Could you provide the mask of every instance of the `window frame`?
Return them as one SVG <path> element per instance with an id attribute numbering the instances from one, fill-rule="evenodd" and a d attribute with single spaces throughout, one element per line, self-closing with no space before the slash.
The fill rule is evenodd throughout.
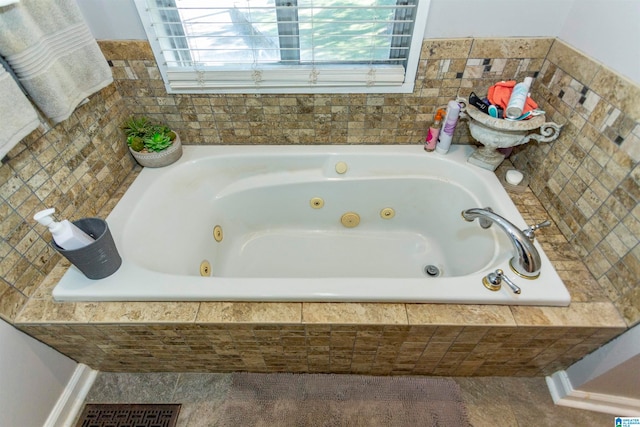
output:
<path id="1" fill-rule="evenodd" d="M 314 67 L 328 73 L 334 72 L 347 73 L 345 85 L 318 86 L 310 85 L 286 87 L 262 87 L 258 86 L 237 88 L 222 87 L 210 88 L 201 88 L 198 83 L 212 74 L 223 76 L 227 73 L 231 75 L 234 71 L 199 71 L 195 70 L 173 71 L 168 68 L 164 58 L 162 48 L 153 28 L 150 15 L 147 11 L 146 0 L 134 0 L 139 15 L 142 22 L 167 91 L 171 94 L 322 94 L 335 93 L 339 94 L 354 93 L 412 93 L 414 89 L 431 0 L 417 0 L 416 13 L 414 21 L 408 58 L 404 67 L 404 77 L 402 82 L 387 85 L 377 84 L 372 86 L 348 85 L 349 81 L 362 74 L 365 68 L 370 69 L 368 65 L 348 64 L 326 67 L 320 65 L 308 66 L 297 66 L 277 65 L 264 67 L 263 71 L 274 74 L 279 73 L 291 74 L 310 73 Z M 180 88 L 171 87 L 171 81 L 176 82 L 175 73 L 184 75 L 185 88 Z M 392 74 L 391 65 L 376 65 L 376 74 L 379 70 L 383 74 Z"/>

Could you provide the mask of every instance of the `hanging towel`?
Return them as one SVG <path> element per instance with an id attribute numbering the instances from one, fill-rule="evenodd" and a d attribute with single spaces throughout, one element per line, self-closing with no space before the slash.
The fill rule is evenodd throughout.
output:
<path id="1" fill-rule="evenodd" d="M 0 116 L 1 124 L 0 129 L 0 158 L 4 157 L 16 144 L 39 126 L 40 122 L 36 112 L 11 75 L 10 75 L 0 63 Z"/>
<path id="2" fill-rule="evenodd" d="M 94 38 L 91 34 L 74 0 L 21 0 L 20 2 L 0 9 L 0 55 L 4 56 L 37 107 L 55 123 L 65 120 L 85 98 L 110 84 L 113 80 L 111 71 Z"/>

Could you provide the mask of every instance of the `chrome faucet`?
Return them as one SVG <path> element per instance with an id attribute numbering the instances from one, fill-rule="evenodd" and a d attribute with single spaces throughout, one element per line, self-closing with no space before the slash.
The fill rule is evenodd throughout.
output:
<path id="1" fill-rule="evenodd" d="M 539 254 L 532 241 L 526 234 L 509 221 L 494 212 L 489 208 L 484 209 L 480 208 L 473 208 L 462 211 L 462 216 L 465 220 L 470 222 L 478 218 L 482 228 L 489 228 L 493 222 L 498 225 L 508 236 L 514 248 L 515 252 L 510 261 L 510 265 L 515 273 L 525 278 L 534 279 L 539 276 L 541 265 L 541 260 Z"/>

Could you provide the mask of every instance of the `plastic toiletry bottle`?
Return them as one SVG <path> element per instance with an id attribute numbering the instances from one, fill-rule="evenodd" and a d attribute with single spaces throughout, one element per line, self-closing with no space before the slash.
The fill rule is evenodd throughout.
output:
<path id="1" fill-rule="evenodd" d="M 72 250 L 79 249 L 88 245 L 95 240 L 76 226 L 67 220 L 57 222 L 51 217 L 55 212 L 55 208 L 51 208 L 39 212 L 34 215 L 34 219 L 41 224 L 48 227 L 56 244 L 65 250 Z"/>
<path id="2" fill-rule="evenodd" d="M 448 102 L 447 107 L 446 114 L 441 132 L 440 132 L 435 152 L 442 154 L 446 154 L 449 150 L 453 136 L 458 120 L 461 108 L 457 102 L 452 100 Z"/>
<path id="3" fill-rule="evenodd" d="M 445 111 L 441 109 L 438 109 L 435 116 L 433 124 L 429 128 L 424 147 L 425 151 L 430 152 L 435 150 L 438 138 L 441 128 L 441 122 Z"/>
<path id="4" fill-rule="evenodd" d="M 533 79 L 532 77 L 526 77 L 523 82 L 516 84 L 514 87 L 505 111 L 506 115 L 506 118 L 515 119 L 519 117 L 523 114 L 523 110 L 528 96 Z"/>

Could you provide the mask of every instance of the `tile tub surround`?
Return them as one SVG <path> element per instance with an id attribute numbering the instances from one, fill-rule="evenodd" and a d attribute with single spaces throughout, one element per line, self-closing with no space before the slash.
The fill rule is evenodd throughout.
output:
<path id="1" fill-rule="evenodd" d="M 376 338 L 376 355 L 396 354 L 391 372 L 400 372 L 414 361 L 422 343 L 413 333 L 429 338 L 428 353 L 440 351 L 438 369 L 464 373 L 459 356 L 466 353 L 466 369 L 476 375 L 499 371 L 505 359 L 526 364 L 525 375 L 563 368 L 624 330 L 625 323 L 611 311 L 616 307 L 629 326 L 639 321 L 637 274 L 638 247 L 637 208 L 627 208 L 637 198 L 637 118 L 628 99 L 618 99 L 618 92 L 607 89 L 611 81 L 634 94 L 638 87 L 613 78 L 606 68 L 554 39 L 528 39 L 462 39 L 425 41 L 415 93 L 404 95 L 347 95 L 267 96 L 167 95 L 147 42 L 99 42 L 113 67 L 115 82 L 74 113 L 73 117 L 46 134 L 34 132 L 12 151 L 0 167 L 1 227 L 0 258 L 0 316 L 16 323 L 27 332 L 96 368 L 149 370 L 144 360 L 153 360 L 152 366 L 164 365 L 174 345 L 194 369 L 220 357 L 230 361 L 227 366 L 263 359 L 270 369 L 282 368 L 283 360 L 324 360 L 328 347 L 332 369 L 343 370 L 341 359 L 370 356 Z M 29 224 L 36 205 L 60 198 L 55 205 L 71 220 L 97 212 L 104 217 L 126 187 L 133 163 L 121 141 L 117 126 L 129 112 L 152 115 L 174 123 L 188 143 L 422 143 L 435 109 L 456 95 L 481 94 L 498 79 L 520 79 L 528 75 L 541 75 L 532 90 L 554 120 L 570 124 L 560 140 L 548 145 L 526 144 L 515 157 L 518 166 L 531 173 L 533 189 L 543 205 L 530 193 L 515 196 L 526 219 L 541 221 L 551 214 L 563 233 L 576 226 L 568 213 L 580 220 L 568 244 L 559 229 L 544 229 L 539 236 L 557 256 L 553 260 L 575 301 L 568 309 L 496 309 L 502 314 L 489 336 L 483 325 L 496 319 L 488 307 L 450 307 L 444 318 L 409 317 L 410 305 L 392 308 L 394 313 L 406 313 L 401 323 L 381 324 L 363 315 L 351 323 L 314 317 L 316 323 L 308 324 L 311 306 L 301 304 L 295 323 L 270 314 L 267 305 L 221 307 L 228 317 L 224 322 L 195 317 L 217 306 L 198 305 L 183 312 L 184 305 L 54 304 L 45 291 L 54 284 L 59 256 L 47 250 L 47 233 Z M 596 211 L 606 224 L 623 224 L 628 233 L 608 235 L 597 249 L 612 266 L 604 276 L 581 263 L 588 257 L 574 255 L 582 228 L 593 229 L 572 211 L 578 204 L 560 192 L 557 198 L 549 197 L 545 184 L 553 191 L 564 188 L 567 195 L 594 193 L 607 202 Z M 185 340 L 204 328 L 223 343 L 238 342 L 232 347 Z M 594 120 L 609 105 L 615 109 L 605 122 L 590 124 L 583 116 L 592 107 Z M 573 81 L 592 78 L 584 100 L 574 97 L 583 91 Z M 354 334 L 374 337 L 353 353 Z M 457 126 L 455 143 L 470 142 L 465 126 Z M 265 313 L 259 321 L 232 317 L 232 313 Z M 416 305 L 418 312 L 435 312 L 436 306 Z M 574 141 L 593 161 L 569 148 Z M 556 177 L 573 178 L 565 187 L 558 187 Z M 341 327 L 351 328 L 344 343 L 339 339 Z M 608 283 L 619 285 L 625 293 L 612 294 Z M 149 341 L 137 351 L 138 337 L 150 336 Z M 584 71 L 594 67 L 604 73 L 598 78 Z M 468 334 L 480 336 L 469 351 Z M 279 331 L 276 338 L 260 331 L 265 328 Z M 581 165 L 572 175 L 566 170 L 577 162 Z M 397 347 L 410 356 L 390 352 Z M 450 338 L 439 346 L 441 333 Z M 88 138 L 95 149 L 80 143 Z M 628 116 L 636 123 L 630 133 Z M 306 333 L 301 350 L 301 327 Z M 617 127 L 619 134 L 614 138 L 610 130 Z M 310 340 L 318 333 L 323 339 Z M 54 181 L 40 179 L 50 175 Z"/>
<path id="2" fill-rule="evenodd" d="M 432 304 L 180 302 L 159 303 L 119 302 L 56 303 L 52 301 L 51 291 L 68 266 L 64 261 L 53 270 L 16 318 L 16 326 L 74 359 L 101 371 L 124 372 L 218 372 L 241 371 L 268 372 L 325 372 L 381 375 L 534 376 L 546 375 L 565 368 L 626 330 L 626 325 L 616 309 L 571 249 L 557 227 L 553 226 L 539 231 L 538 239 L 565 282 L 574 302 L 568 307 L 545 307 Z M 512 195 L 525 219 L 539 223 L 547 214 L 530 191 Z"/>
<path id="3" fill-rule="evenodd" d="M 537 72 L 553 40 L 544 38 L 475 41 L 470 39 L 425 41 L 422 47 L 422 58 L 415 92 L 411 94 L 339 95 L 167 95 L 148 42 L 142 41 L 103 41 L 99 42 L 112 67 L 115 83 L 92 97 L 66 121 L 57 125 L 47 133 L 36 131 L 23 140 L 0 164 L 0 272 L 0 316 L 10 322 L 61 257 L 48 246 L 49 236 L 47 231 L 33 223 L 32 214 L 46 206 L 55 206 L 61 216 L 72 220 L 93 215 L 107 204 L 113 204 L 114 193 L 135 164 L 123 143 L 118 126 L 130 113 L 145 114 L 168 123 L 178 131 L 186 144 L 365 143 L 411 143 L 422 144 L 435 110 L 460 93 L 486 90 L 494 81 Z M 466 126 L 458 126 L 454 142 L 469 142 Z M 469 59 L 471 53 L 488 57 Z"/>
<path id="4" fill-rule="evenodd" d="M 518 166 L 530 175 L 534 191 L 591 272 L 631 326 L 640 320 L 640 176 L 640 87 L 623 79 L 601 64 L 575 50 L 560 40 L 549 38 L 516 38 L 484 39 L 463 38 L 424 40 L 415 91 L 411 94 L 336 95 L 167 95 L 147 42 L 100 42 L 106 57 L 112 60 L 115 81 L 127 107 L 168 122 L 192 143 L 212 144 L 333 143 L 422 143 L 435 111 L 456 96 L 466 97 L 472 90 L 482 97 L 496 81 L 535 76 L 532 95 L 548 113 L 548 118 L 564 125 L 560 140 L 550 144 L 529 143 L 519 149 L 515 158 Z M 467 126 L 462 123 L 456 130 L 453 143 L 472 143 Z"/>
<path id="5" fill-rule="evenodd" d="M 472 90 L 481 95 L 498 80 L 538 76 L 533 88 L 535 96 L 565 128 L 560 141 L 550 144 L 527 144 L 516 157 L 519 166 L 532 174 L 532 187 L 591 270 L 631 326 L 640 319 L 638 223 L 638 151 L 640 147 L 636 104 L 608 89 L 612 81 L 621 93 L 636 94 L 639 88 L 616 78 L 607 69 L 557 40 L 546 38 L 466 39 L 424 40 L 415 93 L 400 95 L 167 95 L 147 41 L 100 41 L 103 52 L 112 65 L 115 83 L 94 97 L 68 120 L 46 134 L 34 132 L 9 154 L 0 167 L 0 229 L 3 240 L 0 244 L 0 315 L 10 322 L 60 257 L 48 247 L 48 233 L 30 219 L 37 206 L 56 206 L 62 215 L 72 220 L 93 214 L 113 197 L 113 193 L 134 163 L 123 146 L 117 126 L 131 111 L 164 120 L 180 131 L 187 143 L 217 144 L 322 143 L 422 143 L 435 109 L 457 95 L 466 96 Z M 454 143 L 470 142 L 466 125 L 457 126 Z M 592 208 L 598 213 L 587 218 L 575 212 L 577 206 L 588 214 Z M 586 91 L 580 79 L 593 81 Z M 595 123 L 585 121 L 589 110 Z M 596 210 L 595 200 L 607 202 Z"/>

